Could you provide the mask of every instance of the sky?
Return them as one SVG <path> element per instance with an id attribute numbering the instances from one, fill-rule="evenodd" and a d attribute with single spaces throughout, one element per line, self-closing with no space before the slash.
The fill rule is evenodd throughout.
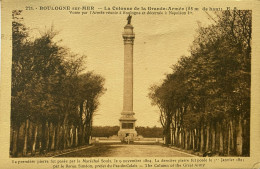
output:
<path id="1" fill-rule="evenodd" d="M 24 18 L 24 24 L 35 32 L 44 31 L 52 26 L 60 32 L 56 39 L 62 39 L 61 45 L 70 48 L 73 53 L 88 55 L 86 64 L 88 72 L 92 70 L 105 78 L 105 87 L 107 91 L 100 99 L 100 105 L 94 116 L 94 125 L 109 126 L 119 125 L 119 120 L 123 105 L 123 69 L 124 47 L 122 35 L 123 29 L 127 22 L 127 15 L 73 15 L 66 11 L 41 11 L 37 10 L 31 11 L 24 10 L 22 14 Z M 203 25 L 210 23 L 207 14 L 202 11 L 188 16 L 134 15 L 132 18 L 132 24 L 134 27 L 135 38 L 134 45 L 134 99 L 133 103 L 136 120 L 136 126 L 161 126 L 159 120 L 159 109 L 151 105 L 151 101 L 147 96 L 149 91 L 149 87 L 154 84 L 160 84 L 164 78 L 166 74 L 171 72 L 171 66 L 176 63 L 182 55 L 189 55 L 189 49 L 196 34 L 196 30 L 198 27 L 198 20 Z M 107 6 L 120 6 L 127 7 L 130 5 L 120 4 L 105 4 L 98 1 L 92 4 L 95 8 Z M 74 6 L 79 6 L 86 5 L 87 1 L 80 1 Z M 34 2 L 31 6 L 38 7 L 42 4 Z M 21 4 L 17 4 L 17 9 L 25 7 Z M 145 4 L 140 4 L 140 6 L 148 6 Z M 152 2 L 149 6 L 153 6 Z"/>

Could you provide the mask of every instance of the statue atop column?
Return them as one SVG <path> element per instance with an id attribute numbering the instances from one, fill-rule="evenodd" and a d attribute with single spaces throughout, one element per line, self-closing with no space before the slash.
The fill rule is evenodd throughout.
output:
<path id="1" fill-rule="evenodd" d="M 128 15 L 127 19 L 128 20 L 127 24 L 131 24 L 131 21 L 132 17 L 129 13 L 129 17 Z"/>

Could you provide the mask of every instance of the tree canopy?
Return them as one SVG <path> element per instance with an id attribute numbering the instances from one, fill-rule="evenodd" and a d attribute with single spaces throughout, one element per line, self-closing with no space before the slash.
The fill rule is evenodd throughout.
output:
<path id="1" fill-rule="evenodd" d="M 182 56 L 177 63 L 172 66 L 172 73 L 168 74 L 161 85 L 151 86 L 149 95 L 153 105 L 157 105 L 161 111 L 160 116 L 162 126 L 164 127 L 167 144 L 171 143 L 182 147 L 189 148 L 186 142 L 196 142 L 195 137 L 199 138 L 197 142 L 198 146 L 192 145 L 194 150 L 200 148 L 201 151 L 212 149 L 216 152 L 216 143 L 218 147 L 224 146 L 224 150 L 217 150 L 228 154 L 249 155 L 249 142 L 250 134 L 249 130 L 250 114 L 251 55 L 251 47 L 252 11 L 246 11 L 237 10 L 231 11 L 216 12 L 212 18 L 215 23 L 205 27 L 198 26 L 197 35 L 192 44 L 190 51 L 190 56 Z M 217 134 L 223 134 L 224 139 L 218 143 L 214 140 Z M 218 125 L 226 126 L 222 129 L 217 129 Z M 209 134 L 209 131 L 214 132 L 214 136 Z M 218 130 L 223 133 L 215 133 Z M 244 134 L 242 139 L 241 131 Z M 240 146 L 242 141 L 243 147 Z"/>
<path id="2" fill-rule="evenodd" d="M 36 148 L 41 153 L 54 149 L 59 149 L 74 146 L 88 144 L 91 134 L 93 116 L 99 105 L 99 98 L 105 91 L 104 85 L 105 79 L 101 76 L 86 70 L 85 56 L 74 54 L 67 48 L 60 45 L 54 38 L 57 34 L 53 27 L 43 33 L 38 37 L 34 38 L 30 37 L 30 29 L 23 24 L 22 11 L 13 11 L 12 34 L 13 32 L 12 61 L 11 122 L 11 126 L 12 130 L 10 151 L 12 156 L 17 156 L 23 147 L 22 155 L 26 156 L 31 149 L 31 154 L 35 154 Z"/>

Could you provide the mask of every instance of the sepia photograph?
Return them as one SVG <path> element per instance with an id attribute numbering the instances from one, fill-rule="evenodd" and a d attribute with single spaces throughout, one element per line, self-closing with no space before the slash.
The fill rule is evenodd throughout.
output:
<path id="1" fill-rule="evenodd" d="M 259 86 L 257 82 L 259 75 L 259 65 L 257 65 L 256 38 L 256 31 L 253 5 L 245 1 L 227 4 L 215 3 L 209 5 L 185 2 L 179 3 L 166 1 L 162 3 L 142 1 L 133 3 L 94 1 L 89 2 L 81 0 L 73 2 L 51 1 L 41 2 L 24 0 L 2 3 L 2 24 L 7 23 L 2 32 L 1 101 L 1 126 L 3 126 L 5 149 L 3 154 L 7 168 L 46 168 L 212 168 L 260 168 L 258 139 L 259 141 Z"/>

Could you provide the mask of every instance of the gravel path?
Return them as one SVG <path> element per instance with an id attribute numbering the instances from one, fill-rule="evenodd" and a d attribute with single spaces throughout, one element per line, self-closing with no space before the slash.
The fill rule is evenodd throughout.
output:
<path id="1" fill-rule="evenodd" d="M 140 145 L 114 144 L 94 144 L 96 145 L 90 147 L 86 149 L 80 150 L 73 152 L 67 153 L 56 157 L 191 157 L 194 155 L 189 154 L 160 145 Z"/>

